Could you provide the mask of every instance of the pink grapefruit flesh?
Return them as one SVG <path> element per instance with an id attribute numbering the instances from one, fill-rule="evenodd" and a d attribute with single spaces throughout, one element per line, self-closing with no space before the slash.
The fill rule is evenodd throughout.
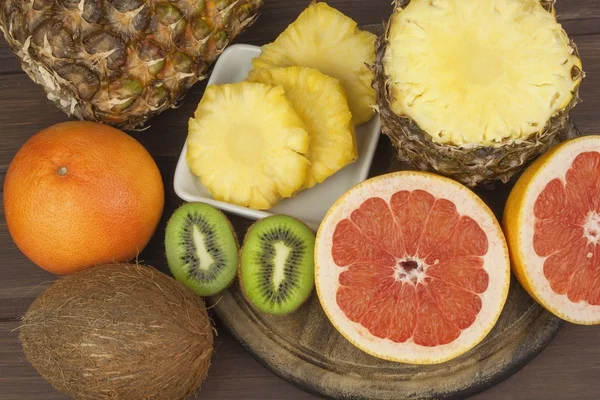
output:
<path id="1" fill-rule="evenodd" d="M 537 199 L 534 205 L 535 222 L 533 242 L 537 256 L 545 257 L 543 272 L 553 291 L 558 294 L 566 295 L 569 300 L 576 303 L 584 301 L 592 305 L 600 306 L 600 257 L 596 248 L 600 240 L 600 152 L 585 152 L 579 154 L 565 174 L 565 183 L 556 178 L 548 183 Z"/>
<path id="2" fill-rule="evenodd" d="M 326 313 L 336 328 L 355 345 L 373 355 L 390 360 L 419 363 L 436 363 L 452 358 L 466 351 L 483 339 L 497 319 L 507 296 L 509 276 L 508 255 L 501 231 L 490 210 L 469 190 L 448 179 L 425 173 L 404 172 L 379 177 L 363 183 L 347 193 L 334 205 L 325 218 L 317 235 L 316 262 L 317 291 Z"/>
<path id="3" fill-rule="evenodd" d="M 521 283 L 538 302 L 556 315 L 571 322 L 583 324 L 600 324 L 600 136 L 588 136 L 567 142 L 555 148 L 535 162 L 518 181 L 508 200 L 504 217 L 505 228 L 513 256 L 515 272 Z"/>

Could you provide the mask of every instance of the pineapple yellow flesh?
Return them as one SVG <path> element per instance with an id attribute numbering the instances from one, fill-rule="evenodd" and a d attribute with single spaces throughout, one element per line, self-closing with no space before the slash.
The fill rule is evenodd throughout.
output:
<path id="1" fill-rule="evenodd" d="M 186 159 L 191 171 L 199 177 L 215 199 L 256 209 L 267 209 L 273 207 L 283 198 L 291 196 L 301 188 L 306 179 L 309 165 L 306 155 L 309 151 L 310 139 L 304 124 L 285 95 L 282 87 L 256 83 L 243 82 L 234 84 L 212 85 L 208 87 L 194 115 L 190 120 Z"/>
<path id="2" fill-rule="evenodd" d="M 391 18 L 388 36 L 389 43 L 384 58 L 384 67 L 389 79 L 392 97 L 391 109 L 397 114 L 412 118 L 435 142 L 458 145 L 488 145 L 527 138 L 543 130 L 550 118 L 568 106 L 582 77 L 581 64 L 554 14 L 547 12 L 537 0 L 505 0 L 483 1 L 451 0 L 413 0 L 403 9 L 398 9 Z"/>
<path id="3" fill-rule="evenodd" d="M 373 74 L 367 66 L 375 62 L 375 35 L 358 29 L 356 22 L 324 3 L 312 3 L 274 42 L 263 47 L 261 55 L 253 61 L 253 67 L 257 69 L 296 66 L 315 68 L 326 75 L 336 78 L 341 82 L 346 92 L 355 125 L 371 120 L 375 112 L 373 108 L 376 101 L 376 92 L 371 86 Z"/>
<path id="4" fill-rule="evenodd" d="M 253 70 L 247 80 L 283 87 L 286 95 L 305 124 L 311 139 L 310 150 L 308 154 L 310 168 L 303 188 L 309 188 L 321 182 L 355 160 L 357 156 L 355 133 L 351 115 L 343 88 L 337 79 L 327 76 L 315 69 L 300 67 L 280 68 Z"/>

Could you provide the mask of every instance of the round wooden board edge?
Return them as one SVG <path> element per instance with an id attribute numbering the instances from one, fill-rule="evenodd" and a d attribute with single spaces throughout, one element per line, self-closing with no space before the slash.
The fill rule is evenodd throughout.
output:
<path id="1" fill-rule="evenodd" d="M 429 393 L 424 396 L 394 397 L 400 399 L 463 399 L 490 389 L 513 375 L 534 359 L 556 336 L 566 323 L 536 304 L 533 306 L 539 308 L 539 315 L 528 326 L 522 341 L 522 351 L 516 353 L 515 357 L 499 369 L 487 375 L 478 377 L 474 384 L 451 392 L 441 392 Z M 302 376 L 295 375 L 292 371 L 279 367 L 273 358 L 273 354 L 268 354 L 267 349 L 277 348 L 278 344 L 255 324 L 253 325 L 261 335 L 262 348 L 256 348 L 246 341 L 234 326 L 235 322 L 228 318 L 226 311 L 223 306 L 228 301 L 224 298 L 229 297 L 229 302 L 239 303 L 232 291 L 238 291 L 237 284 L 219 295 L 218 301 L 209 300 L 212 305 L 212 309 L 216 316 L 240 345 L 256 360 L 267 369 L 285 381 L 304 391 L 324 398 L 338 400 L 372 400 L 389 399 L 389 397 L 379 398 L 370 395 L 358 393 L 333 393 L 330 387 L 310 383 L 310 377 L 321 376 L 317 374 L 306 374 Z M 301 358 L 286 352 L 286 357 L 300 360 Z M 491 354 L 488 358 L 498 357 L 498 352 Z M 338 374 L 339 379 L 348 378 Z M 311 365 L 314 369 L 322 369 L 317 366 Z M 291 361 L 283 364 L 293 365 Z M 278 360 L 278 364 L 282 364 L 282 360 Z M 533 341 L 537 338 L 538 342 Z"/>
<path id="2" fill-rule="evenodd" d="M 565 322 L 556 317 L 539 305 L 532 306 L 539 310 L 539 314 L 527 327 L 525 335 L 521 336 L 521 351 L 515 353 L 514 357 L 500 368 L 484 376 L 479 376 L 472 385 L 453 391 L 440 391 L 422 396 L 411 396 L 410 399 L 460 399 L 478 394 L 495 386 L 513 375 L 534 359 L 556 336 L 565 324 Z M 240 291 L 235 283 L 227 290 L 219 295 L 220 299 L 216 301 L 209 300 L 213 305 L 213 310 L 217 317 L 236 340 L 253 358 L 270 371 L 284 380 L 305 391 L 325 398 L 349 400 L 360 400 L 364 399 L 375 400 L 384 399 L 371 396 L 366 396 L 356 393 L 334 393 L 326 386 L 307 383 L 311 376 L 305 376 L 307 382 L 303 381 L 300 376 L 295 375 L 290 371 L 278 367 L 274 361 L 268 362 L 273 356 L 264 351 L 268 346 L 264 342 L 274 347 L 280 346 L 254 324 L 263 339 L 262 352 L 253 347 L 243 339 L 234 326 L 236 321 L 228 320 L 226 311 L 222 310 L 225 297 L 230 297 L 229 301 L 239 304 L 240 296 L 234 296 L 231 291 Z M 567 129 L 558 140 L 563 141 L 581 135 L 573 119 L 569 117 Z M 486 358 L 499 357 L 497 352 L 491 354 Z M 294 357 L 298 360 L 302 359 L 296 355 L 288 353 L 288 357 Z M 316 370 L 321 367 L 312 365 Z M 337 374 L 341 378 L 347 378 Z"/>

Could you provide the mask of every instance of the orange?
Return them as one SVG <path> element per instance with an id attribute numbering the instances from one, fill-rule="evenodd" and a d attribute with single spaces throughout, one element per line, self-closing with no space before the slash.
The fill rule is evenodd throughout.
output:
<path id="1" fill-rule="evenodd" d="M 103 263 L 120 262 L 132 259 L 146 246 L 158 224 L 164 206 L 164 191 L 160 172 L 152 158 L 142 145 L 124 132 L 108 126 L 90 122 L 65 122 L 46 128 L 28 140 L 15 156 L 8 169 L 4 185 L 4 210 L 9 231 L 18 248 L 30 259 L 42 268 L 57 274 L 65 274 Z"/>

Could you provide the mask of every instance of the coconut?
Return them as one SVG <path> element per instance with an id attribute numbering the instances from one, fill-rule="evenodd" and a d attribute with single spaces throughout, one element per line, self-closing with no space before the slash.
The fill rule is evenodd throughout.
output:
<path id="1" fill-rule="evenodd" d="M 203 301 L 182 284 L 150 267 L 125 264 L 111 264 L 91 268 L 62 278 L 34 301 L 23 318 L 20 334 L 20 340 L 28 360 L 51 385 L 74 399 L 123 399 L 127 400 L 148 399 L 172 400 L 182 399 L 199 388 L 207 375 L 213 350 L 213 329 Z"/>

